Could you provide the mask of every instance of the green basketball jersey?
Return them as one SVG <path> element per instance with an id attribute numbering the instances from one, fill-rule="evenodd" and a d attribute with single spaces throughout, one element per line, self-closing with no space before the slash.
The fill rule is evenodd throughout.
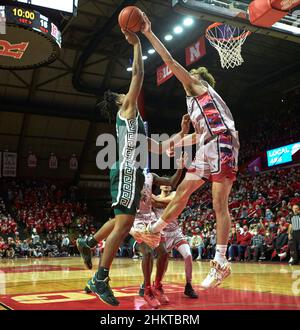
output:
<path id="1" fill-rule="evenodd" d="M 148 147 L 146 133 L 143 120 L 138 112 L 137 116 L 133 119 L 129 119 L 123 118 L 118 112 L 116 122 L 117 146 L 117 160 L 111 171 L 110 176 L 112 204 L 115 210 L 115 214 L 130 214 L 135 215 L 137 207 L 138 207 L 144 182 L 144 175 L 143 170 L 147 167 L 148 161 Z"/>
<path id="2" fill-rule="evenodd" d="M 148 148 L 144 123 L 139 113 L 137 114 L 136 118 L 132 119 L 127 119 L 122 117 L 118 111 L 116 122 L 117 148 L 117 168 L 124 168 L 126 164 L 129 166 L 136 167 L 140 165 L 139 168 L 143 170 L 147 166 L 147 162 L 140 162 L 140 157 L 137 158 L 137 148 L 147 148 L 146 150 L 139 149 L 139 153 L 143 152 L 143 156 L 148 155 Z M 137 164 L 139 161 L 141 164 Z"/>

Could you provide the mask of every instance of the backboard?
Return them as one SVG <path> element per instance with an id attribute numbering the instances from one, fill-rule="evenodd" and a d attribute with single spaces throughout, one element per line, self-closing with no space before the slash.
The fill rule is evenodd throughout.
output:
<path id="1" fill-rule="evenodd" d="M 248 9 L 251 0 L 233 1 L 235 0 L 172 0 L 172 6 L 177 12 L 214 22 L 219 22 L 240 27 L 252 32 L 263 34 L 300 43 L 300 6 L 296 7 L 282 19 L 269 28 L 263 28 L 252 25 L 249 20 Z"/>

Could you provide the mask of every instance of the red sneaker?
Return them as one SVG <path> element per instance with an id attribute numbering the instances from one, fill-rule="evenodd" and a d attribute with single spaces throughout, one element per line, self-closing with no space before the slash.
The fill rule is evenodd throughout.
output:
<path id="1" fill-rule="evenodd" d="M 153 284 L 153 289 L 152 289 L 155 296 L 157 298 L 161 305 L 164 305 L 169 304 L 169 299 L 165 294 L 161 283 L 158 285 Z"/>
<path id="2" fill-rule="evenodd" d="M 158 301 L 153 293 L 151 286 L 145 288 L 144 295 L 143 297 L 146 302 L 152 307 L 150 308 L 158 309 L 160 306 L 161 305 L 159 301 Z"/>

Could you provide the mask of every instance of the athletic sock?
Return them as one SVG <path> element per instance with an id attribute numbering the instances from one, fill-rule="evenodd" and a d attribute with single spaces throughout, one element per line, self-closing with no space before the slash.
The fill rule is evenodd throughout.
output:
<path id="1" fill-rule="evenodd" d="M 223 265 L 226 261 L 227 260 L 226 257 L 227 245 L 216 245 L 216 251 L 214 259 L 216 261 L 221 265 Z"/>
<path id="2" fill-rule="evenodd" d="M 96 247 L 98 244 L 98 243 L 95 239 L 94 237 L 89 237 L 86 242 L 89 247 L 92 248 Z"/>
<path id="3" fill-rule="evenodd" d="M 104 267 L 100 267 L 96 274 L 96 279 L 98 280 L 102 280 L 102 281 L 108 277 L 109 275 L 109 269 Z"/>
<path id="4" fill-rule="evenodd" d="M 161 279 L 155 279 L 154 283 L 153 284 L 155 288 L 157 288 L 161 286 L 162 284 L 161 283 Z"/>
<path id="5" fill-rule="evenodd" d="M 165 222 L 162 218 L 159 218 L 157 222 L 155 224 L 151 225 L 151 232 L 153 233 L 157 233 L 162 231 L 168 224 L 169 223 Z"/>

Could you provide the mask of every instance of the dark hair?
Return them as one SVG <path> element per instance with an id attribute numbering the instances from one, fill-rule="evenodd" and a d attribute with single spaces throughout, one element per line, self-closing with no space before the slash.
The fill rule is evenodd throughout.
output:
<path id="1" fill-rule="evenodd" d="M 214 88 L 216 84 L 216 82 L 212 74 L 211 75 L 206 67 L 200 67 L 196 69 L 193 69 L 189 72 L 199 74 L 203 80 L 207 82 L 210 86 Z"/>
<path id="2" fill-rule="evenodd" d="M 118 94 L 113 92 L 109 90 L 108 90 L 104 93 L 103 100 L 97 103 L 96 107 L 104 117 L 111 116 L 112 114 L 116 114 L 119 108 L 117 104 L 117 102 Z"/>

